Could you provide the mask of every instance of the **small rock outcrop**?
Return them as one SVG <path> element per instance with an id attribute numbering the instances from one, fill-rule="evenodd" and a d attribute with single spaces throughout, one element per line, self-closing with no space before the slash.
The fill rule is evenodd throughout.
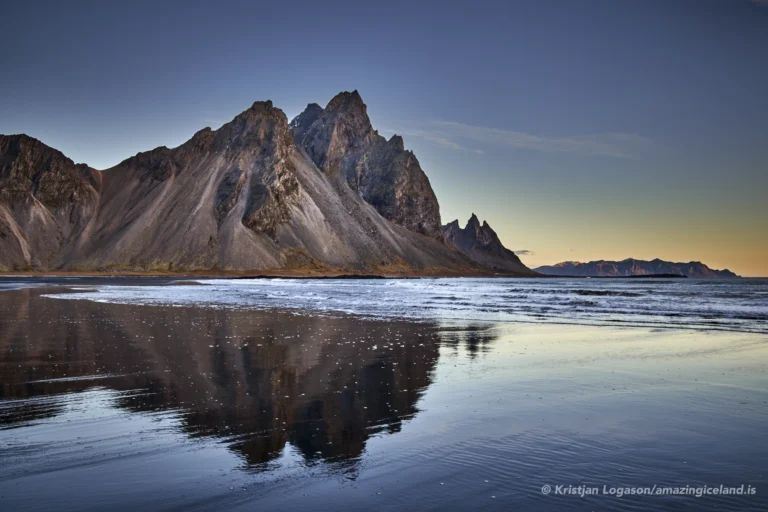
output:
<path id="1" fill-rule="evenodd" d="M 331 178 L 342 182 L 375 208 L 385 218 L 408 229 L 437 239 L 441 238 L 439 203 L 427 178 L 413 152 L 405 150 L 402 138 L 396 135 L 387 140 L 374 129 L 367 114 L 367 108 L 357 91 L 341 93 L 332 99 L 324 109 L 316 104 L 311 104 L 291 122 L 295 141 L 306 153 L 319 169 Z"/>
<path id="2" fill-rule="evenodd" d="M 485 221 L 481 225 L 476 215 L 472 215 L 464 229 L 460 228 L 458 219 L 442 227 L 444 242 L 464 254 L 476 263 L 499 272 L 520 275 L 536 275 L 536 273 L 527 268 L 512 251 L 504 247 L 494 230 Z"/>

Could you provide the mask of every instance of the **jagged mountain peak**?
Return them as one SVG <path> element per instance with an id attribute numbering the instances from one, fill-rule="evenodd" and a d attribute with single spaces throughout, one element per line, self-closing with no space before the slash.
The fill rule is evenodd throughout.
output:
<path id="1" fill-rule="evenodd" d="M 297 144 L 302 146 L 320 169 L 326 172 L 333 172 L 345 155 L 375 141 L 378 135 L 372 127 L 365 104 L 357 91 L 340 93 L 330 100 L 324 110 L 314 103 L 309 104 L 305 110 L 290 122 L 290 126 Z"/>
<path id="2" fill-rule="evenodd" d="M 216 130 L 206 127 L 198 131 L 188 140 L 179 146 L 174 148 L 159 146 L 151 150 L 137 153 L 121 162 L 117 167 L 145 167 L 150 175 L 161 181 L 169 177 L 176 165 L 171 161 L 180 158 L 187 158 L 190 153 L 210 153 L 241 150 L 249 148 L 259 150 L 266 146 L 273 148 L 278 145 L 285 152 L 287 147 L 292 146 L 293 142 L 286 114 L 281 109 L 274 107 L 271 100 L 257 101 Z"/>
<path id="3" fill-rule="evenodd" d="M 26 134 L 0 135 L 0 200 L 11 201 L 23 199 L 32 196 L 46 204 L 61 205 L 82 199 L 88 188 L 97 189 L 100 183 L 99 173 L 85 164 L 77 164 L 58 150 L 50 147 L 41 141 Z"/>
<path id="4" fill-rule="evenodd" d="M 478 218 L 475 213 L 472 213 L 465 227 L 465 229 L 470 229 L 470 228 L 475 231 L 479 230 L 480 226 L 480 223 Z"/>
<path id="5" fill-rule="evenodd" d="M 209 132 L 218 136 L 219 139 L 221 135 L 233 136 L 251 131 L 265 121 L 288 129 L 288 123 L 287 117 L 281 109 L 274 107 L 270 100 L 254 102 L 249 108 L 239 113 L 230 121 L 224 124 L 216 130 L 204 129 L 199 131 L 198 134 Z"/>
<path id="6" fill-rule="evenodd" d="M 76 164 L 61 152 L 28 135 L 19 134 L 8 136 L 0 135 L 0 271 L 9 269 L 26 270 L 34 268 L 47 268 L 56 265 L 62 247 L 86 225 L 96 209 L 102 182 L 100 173 L 84 164 Z"/>
<path id="7" fill-rule="evenodd" d="M 35 156 L 42 158 L 59 158 L 72 165 L 83 166 L 87 167 L 87 164 L 78 164 L 67 157 L 60 151 L 47 145 L 40 140 L 24 133 L 10 134 L 6 135 L 0 134 L 0 145 L 2 148 L 2 154 L 8 159 L 12 156 L 18 156 L 22 151 L 35 152 Z"/>
<path id="8" fill-rule="evenodd" d="M 341 92 L 332 98 L 325 108 L 326 111 L 331 112 L 342 110 L 347 111 L 361 111 L 366 114 L 367 110 L 367 107 L 357 89 L 350 92 L 345 91 Z"/>
<path id="9" fill-rule="evenodd" d="M 192 138 L 202 138 L 206 136 L 214 131 L 210 126 L 206 126 L 194 134 Z"/>
<path id="10" fill-rule="evenodd" d="M 233 120 L 225 124 L 216 131 L 221 131 L 227 127 L 232 125 L 245 126 L 267 120 L 273 121 L 288 128 L 288 119 L 284 112 L 279 108 L 273 106 L 272 101 L 269 100 L 265 101 L 257 101 L 253 103 L 251 107 L 237 115 Z"/>
<path id="11" fill-rule="evenodd" d="M 251 106 L 246 112 L 250 111 L 263 116 L 273 116 L 282 117 L 287 119 L 285 115 L 282 110 L 274 106 L 272 100 L 266 100 L 264 101 L 255 101 Z"/>
<path id="12" fill-rule="evenodd" d="M 385 218 L 409 229 L 440 240 L 442 238 L 438 202 L 429 182 L 413 152 L 405 150 L 402 137 L 395 135 L 388 141 L 374 130 L 367 114 L 367 108 L 359 93 L 355 91 L 338 93 L 323 110 L 312 103 L 290 123 L 296 144 L 303 149 L 321 171 L 341 186 L 350 189 L 358 194 Z"/>
<path id="13" fill-rule="evenodd" d="M 332 98 L 320 115 L 323 119 L 323 124 L 335 131 L 335 135 L 343 142 L 351 147 L 356 147 L 370 142 L 379 135 L 373 128 L 367 112 L 367 107 L 357 91 L 340 93 Z"/>
<path id="14" fill-rule="evenodd" d="M 404 141 L 401 135 L 393 134 L 391 138 L 389 139 L 388 143 L 401 151 L 405 151 L 404 145 Z"/>
<path id="15" fill-rule="evenodd" d="M 324 114 L 334 123 L 337 133 L 347 141 L 352 147 L 371 142 L 378 135 L 373 128 L 367 112 L 367 107 L 356 90 L 352 92 L 342 92 L 335 96 L 328 104 L 324 110 Z"/>
<path id="16" fill-rule="evenodd" d="M 318 103 L 309 103 L 304 111 L 294 118 L 290 123 L 290 127 L 294 130 L 304 132 L 321 116 L 324 110 Z"/>
<path id="17" fill-rule="evenodd" d="M 477 216 L 473 212 L 464 229 L 460 228 L 458 219 L 442 227 L 445 243 L 461 252 L 474 261 L 482 265 L 502 272 L 523 275 L 535 275 L 535 273 L 526 267 L 513 252 L 505 248 L 495 232 L 485 220 L 481 225 Z"/>
<path id="18" fill-rule="evenodd" d="M 25 144 L 44 144 L 39 140 L 24 133 L 20 133 L 18 134 L 0 134 L 0 144 L 8 145 L 13 144 L 18 144 L 16 145 Z M 50 148 L 53 151 L 57 151 L 56 149 Z"/>

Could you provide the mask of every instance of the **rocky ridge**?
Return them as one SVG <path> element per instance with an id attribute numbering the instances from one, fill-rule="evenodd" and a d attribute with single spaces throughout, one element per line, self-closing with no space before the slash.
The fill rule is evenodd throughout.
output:
<path id="1" fill-rule="evenodd" d="M 368 117 L 366 107 L 357 91 L 338 94 L 323 110 L 318 104 L 310 104 L 291 124 L 296 142 L 325 174 L 333 178 L 345 180 L 348 186 L 370 204 L 385 218 L 408 229 L 435 238 L 441 238 L 439 204 L 427 177 L 413 153 L 405 149 L 402 137 L 394 135 L 388 140 L 374 130 Z"/>
<path id="2" fill-rule="evenodd" d="M 542 274 L 560 276 L 597 277 L 624 277 L 650 275 L 681 275 L 692 278 L 725 279 L 739 278 L 739 276 L 729 270 L 717 270 L 709 268 L 706 264 L 696 261 L 685 263 L 679 263 L 664 261 L 658 258 L 650 261 L 629 258 L 621 261 L 609 261 L 601 260 L 584 263 L 573 261 L 564 262 L 550 266 L 542 266 L 534 269 Z"/>
<path id="3" fill-rule="evenodd" d="M 442 227 L 443 238 L 446 244 L 454 248 L 475 262 L 487 268 L 500 272 L 517 273 L 523 275 L 536 275 L 536 273 L 527 268 L 512 251 L 504 247 L 494 230 L 484 221 L 481 226 L 477 215 L 473 214 L 463 230 L 459 225 L 458 219 Z"/>
<path id="4" fill-rule="evenodd" d="M 26 135 L 0 135 L 0 268 L 15 269 L 52 268 L 63 246 L 83 229 L 97 209 L 101 184 L 101 173 L 83 164 L 76 164 L 61 153 Z"/>
<path id="5" fill-rule="evenodd" d="M 283 269 L 305 274 L 341 272 L 345 273 L 471 275 L 488 273 L 489 269 L 443 242 L 438 203 L 428 180 L 412 152 L 405 150 L 401 137 L 383 138 L 372 128 L 364 103 L 357 92 L 338 94 L 325 108 L 312 104 L 289 125 L 286 115 L 269 101 L 256 103 L 217 130 L 205 128 L 177 148 L 162 147 L 130 157 L 113 168 L 101 171 L 70 161 L 63 154 L 26 135 L 0 136 L 0 271 L 34 270 L 144 272 L 212 271 L 237 272 Z"/>

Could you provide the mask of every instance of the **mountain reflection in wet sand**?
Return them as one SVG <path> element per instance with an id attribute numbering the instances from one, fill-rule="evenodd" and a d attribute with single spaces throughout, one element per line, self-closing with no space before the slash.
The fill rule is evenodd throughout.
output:
<path id="1" fill-rule="evenodd" d="M 0 510 L 85 510 L 216 510 L 362 508 L 389 510 L 436 508 L 442 509 L 609 510 L 637 509 L 674 510 L 688 505 L 725 510 L 762 510 L 763 496 L 691 498 L 589 497 L 543 496 L 542 485 L 748 485 L 766 491 L 768 358 L 764 335 L 534 324 L 416 322 L 363 319 L 343 314 L 321 315 L 282 311 L 112 304 L 42 297 L 65 289 L 41 287 L 0 292 Z"/>
<path id="2" fill-rule="evenodd" d="M 40 419 L 53 417 L 66 407 L 66 400 L 56 400 L 55 396 L 99 387 L 119 392 L 113 395 L 113 405 L 136 413 L 182 409 L 180 427 L 189 437 L 219 436 L 250 465 L 260 465 L 279 456 L 287 442 L 297 448 L 306 459 L 344 460 L 360 456 L 369 437 L 379 432 L 398 432 L 402 423 L 418 412 L 417 400 L 430 383 L 438 355 L 440 329 L 426 324 L 362 321 L 344 317 L 307 317 L 284 312 L 227 311 L 208 309 L 104 305 L 86 301 L 54 301 L 38 297 L 41 292 L 28 289 L 0 295 L 5 301 L 0 337 L 3 341 L 0 374 L 3 385 L 1 399 L 48 397 L 44 400 L 6 404 L 0 415 L 0 425 L 6 428 L 29 425 Z M 449 343 L 456 339 L 449 330 L 445 334 Z"/>

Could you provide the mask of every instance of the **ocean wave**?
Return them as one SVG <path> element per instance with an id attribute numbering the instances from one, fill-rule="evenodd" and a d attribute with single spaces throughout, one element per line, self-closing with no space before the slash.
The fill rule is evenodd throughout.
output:
<path id="1" fill-rule="evenodd" d="M 414 320 L 434 320 L 573 323 L 595 325 L 631 325 L 691 329 L 711 329 L 768 333 L 768 280 L 742 280 L 737 283 L 701 282 L 690 280 L 658 281 L 658 285 L 648 281 L 549 279 L 446 279 L 430 278 L 399 280 L 337 280 L 261 279 L 241 280 L 213 279 L 176 286 L 129 286 L 99 285 L 74 293 L 52 294 L 51 297 L 113 303 L 251 309 L 277 308 L 303 311 L 310 314 L 343 313 L 375 318 L 402 318 Z"/>

